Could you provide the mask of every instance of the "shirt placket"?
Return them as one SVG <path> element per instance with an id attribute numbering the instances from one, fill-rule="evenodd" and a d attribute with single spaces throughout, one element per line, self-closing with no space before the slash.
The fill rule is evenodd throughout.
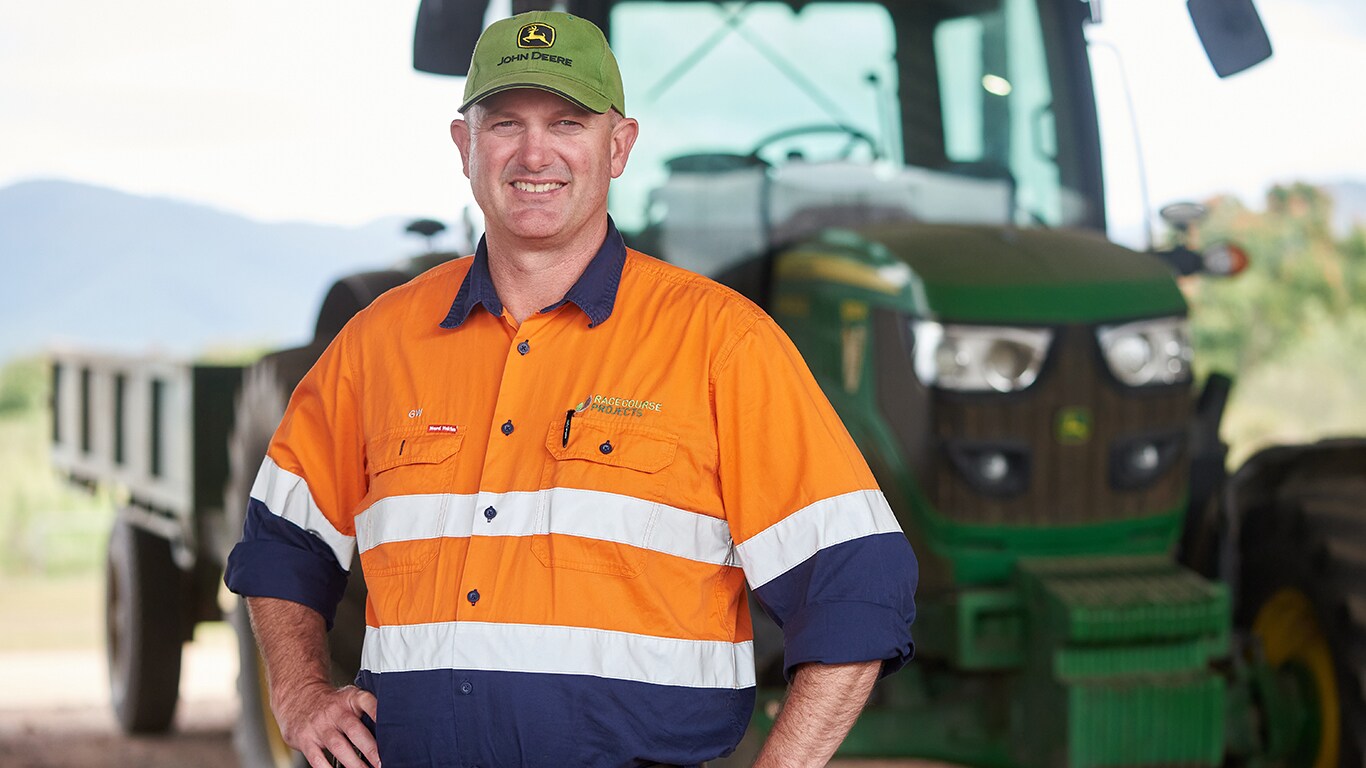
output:
<path id="1" fill-rule="evenodd" d="M 516 326 L 505 309 L 501 321 L 510 332 L 497 394 L 492 407 L 480 485 L 470 522 L 469 543 L 460 581 L 456 631 L 451 641 L 459 645 L 462 623 L 487 621 L 498 601 L 516 597 L 499 593 L 497 578 L 500 561 L 507 551 L 504 536 L 529 531 L 534 523 L 535 505 L 488 488 L 501 489 L 509 487 L 513 472 L 539 472 L 539 444 L 544 435 L 534 394 L 548 369 L 539 363 L 545 356 L 537 343 L 560 312 L 534 315 Z M 498 725 L 489 721 L 488 707 L 479 700 L 496 678 L 460 670 L 452 680 L 457 707 L 457 732 L 463 766 L 480 766 L 481 733 Z"/>

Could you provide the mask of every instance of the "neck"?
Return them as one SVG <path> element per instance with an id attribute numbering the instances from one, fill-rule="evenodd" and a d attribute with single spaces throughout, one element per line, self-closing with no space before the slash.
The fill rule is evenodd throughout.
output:
<path id="1" fill-rule="evenodd" d="M 607 233 L 607 221 L 605 215 L 597 226 L 585 227 L 583 234 L 569 241 L 557 243 L 529 241 L 490 228 L 485 235 L 490 275 L 499 298 L 508 312 L 519 324 L 539 310 L 559 301 L 577 281 L 602 245 Z"/>

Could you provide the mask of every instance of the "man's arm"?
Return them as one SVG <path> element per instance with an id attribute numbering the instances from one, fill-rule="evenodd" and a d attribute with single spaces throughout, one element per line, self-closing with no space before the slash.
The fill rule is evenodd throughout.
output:
<path id="1" fill-rule="evenodd" d="M 272 708 L 286 743 L 303 754 L 313 768 L 330 768 L 322 750 L 327 749 L 345 768 L 364 768 L 356 752 L 357 748 L 375 768 L 381 766 L 374 736 L 359 718 L 363 712 L 374 720 L 378 708 L 373 694 L 352 686 L 337 689 L 331 684 L 324 618 L 314 610 L 293 601 L 264 597 L 249 597 L 247 601 L 252 627 L 266 664 Z"/>
<path id="2" fill-rule="evenodd" d="M 826 765 L 851 728 L 862 710 L 877 679 L 881 661 L 871 661 L 842 664 L 807 663 L 797 668 L 782 710 L 755 764 L 755 768 L 795 768 Z"/>

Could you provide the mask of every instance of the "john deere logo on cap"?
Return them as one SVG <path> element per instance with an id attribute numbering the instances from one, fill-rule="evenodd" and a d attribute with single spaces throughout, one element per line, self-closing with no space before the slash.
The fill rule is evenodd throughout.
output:
<path id="1" fill-rule="evenodd" d="M 519 31 L 517 41 L 519 48 L 547 48 L 552 47 L 555 41 L 555 30 L 553 26 L 543 23 L 534 23 L 523 26 Z"/>

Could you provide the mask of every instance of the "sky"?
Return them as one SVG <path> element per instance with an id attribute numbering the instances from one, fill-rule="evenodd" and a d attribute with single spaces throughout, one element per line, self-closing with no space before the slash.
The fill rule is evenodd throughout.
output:
<path id="1" fill-rule="evenodd" d="M 385 216 L 430 216 L 454 222 L 470 199 L 448 131 L 464 82 L 411 70 L 411 38 L 417 3 L 320 0 L 205 2 L 178 0 L 0 0 L 0 186 L 32 178 L 62 178 L 200 202 L 267 221 L 298 220 L 357 225 Z M 1106 141 L 1110 217 L 1120 241 L 1139 241 L 1143 216 L 1133 126 L 1143 151 L 1151 207 L 1230 191 L 1256 206 L 1269 183 L 1288 180 L 1366 180 L 1366 5 L 1358 0 L 1256 0 L 1276 52 L 1271 60 L 1229 80 L 1218 80 L 1201 51 L 1182 0 L 1103 0 L 1103 23 L 1090 32 Z"/>

